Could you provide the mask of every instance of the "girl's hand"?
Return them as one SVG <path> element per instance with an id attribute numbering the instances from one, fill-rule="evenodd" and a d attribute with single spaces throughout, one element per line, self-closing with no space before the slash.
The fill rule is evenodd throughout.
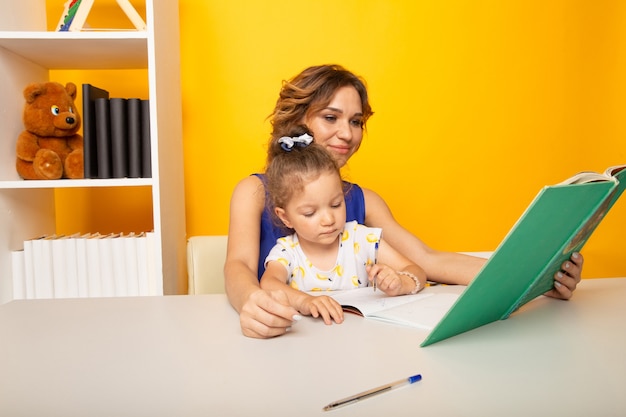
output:
<path id="1" fill-rule="evenodd" d="M 300 308 L 298 310 L 305 315 L 310 315 L 316 318 L 321 316 L 325 324 L 330 325 L 333 321 L 338 324 L 342 323 L 344 318 L 341 305 L 331 297 L 323 295 L 319 296 L 311 296 L 306 293 L 306 296 L 300 304 Z"/>
<path id="2" fill-rule="evenodd" d="M 398 275 L 395 270 L 386 265 L 378 263 L 373 265 L 367 266 L 368 279 L 372 287 L 375 278 L 376 282 L 376 288 L 379 289 L 390 296 L 394 296 L 408 294 L 415 284 L 411 278 L 405 277 L 410 281 L 411 289 L 407 289 L 404 281 L 401 275 Z"/>

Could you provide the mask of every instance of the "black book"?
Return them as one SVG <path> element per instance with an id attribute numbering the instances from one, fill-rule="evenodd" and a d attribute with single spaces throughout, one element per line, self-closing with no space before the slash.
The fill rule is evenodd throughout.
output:
<path id="1" fill-rule="evenodd" d="M 112 177 L 115 178 L 124 178 L 128 176 L 127 123 L 127 100 L 123 98 L 112 98 L 109 100 L 110 112 L 110 126 Z"/>
<path id="2" fill-rule="evenodd" d="M 149 100 L 142 100 L 141 122 L 141 132 L 142 138 L 141 142 L 142 162 L 142 178 L 151 178 L 151 155 L 150 122 L 150 109 Z"/>
<path id="3" fill-rule="evenodd" d="M 100 98 L 109 99 L 109 91 L 101 89 L 90 84 L 82 84 L 83 116 L 84 164 L 84 178 L 98 178 L 96 129 L 95 116 L 95 99 Z"/>
<path id="4" fill-rule="evenodd" d="M 97 98 L 95 102 L 97 155 L 98 167 L 98 178 L 103 179 L 107 179 L 112 177 L 111 150 L 110 121 L 110 114 L 109 99 L 101 98 Z"/>
<path id="5" fill-rule="evenodd" d="M 127 102 L 127 113 L 128 117 L 127 121 L 128 155 L 128 178 L 138 178 L 142 176 L 141 131 L 141 113 L 141 99 L 135 98 L 130 98 Z"/>

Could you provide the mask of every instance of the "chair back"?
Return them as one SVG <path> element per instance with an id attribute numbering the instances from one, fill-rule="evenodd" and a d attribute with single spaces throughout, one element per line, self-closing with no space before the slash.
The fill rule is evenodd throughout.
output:
<path id="1" fill-rule="evenodd" d="M 223 271 L 226 257 L 227 241 L 227 235 L 203 235 L 190 237 L 187 242 L 188 289 L 188 294 L 200 294 L 223 293 L 225 292 Z"/>

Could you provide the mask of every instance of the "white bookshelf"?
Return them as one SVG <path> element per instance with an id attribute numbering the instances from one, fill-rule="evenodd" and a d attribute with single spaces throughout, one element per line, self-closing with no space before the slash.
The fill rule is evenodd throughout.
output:
<path id="1" fill-rule="evenodd" d="M 55 189 L 67 188 L 118 187 L 150 187 L 152 196 L 152 213 L 156 244 L 155 269 L 164 281 L 163 294 L 186 294 L 185 227 L 184 188 L 182 144 L 182 118 L 180 84 L 178 1 L 145 0 L 147 31 L 65 32 L 46 31 L 46 0 L 19 0 L 0 4 L 0 117 L 0 239 L 0 278 L 11 277 L 11 251 L 22 249 L 23 241 L 39 235 L 55 233 Z M 27 83 L 49 81 L 49 71 L 62 69 L 91 70 L 147 69 L 151 132 L 152 179 L 98 179 L 37 181 L 20 179 L 15 170 L 15 141 L 23 129 L 22 114 L 24 100 L 22 92 Z M 9 288 L 0 285 L 0 303 L 10 300 Z M 3 278 L 0 282 L 11 282 Z"/>

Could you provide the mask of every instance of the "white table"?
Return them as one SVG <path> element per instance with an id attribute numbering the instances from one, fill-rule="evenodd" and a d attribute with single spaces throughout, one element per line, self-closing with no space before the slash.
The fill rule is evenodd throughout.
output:
<path id="1" fill-rule="evenodd" d="M 427 333 L 349 315 L 343 324 L 328 326 L 309 317 L 296 324 L 289 335 L 269 340 L 250 339 L 241 335 L 237 316 L 223 295 L 129 298 L 19 301 L 0 306 L 0 416 L 186 416 L 427 416 L 626 416 L 626 279 L 584 280 L 570 302 L 539 297 L 505 321 L 496 322 L 425 348 L 418 347 Z M 331 401 L 417 373 L 424 375 L 422 381 L 343 408 L 323 413 L 321 408 Z M 449 290 L 455 287 L 432 287 L 429 291 Z"/>

